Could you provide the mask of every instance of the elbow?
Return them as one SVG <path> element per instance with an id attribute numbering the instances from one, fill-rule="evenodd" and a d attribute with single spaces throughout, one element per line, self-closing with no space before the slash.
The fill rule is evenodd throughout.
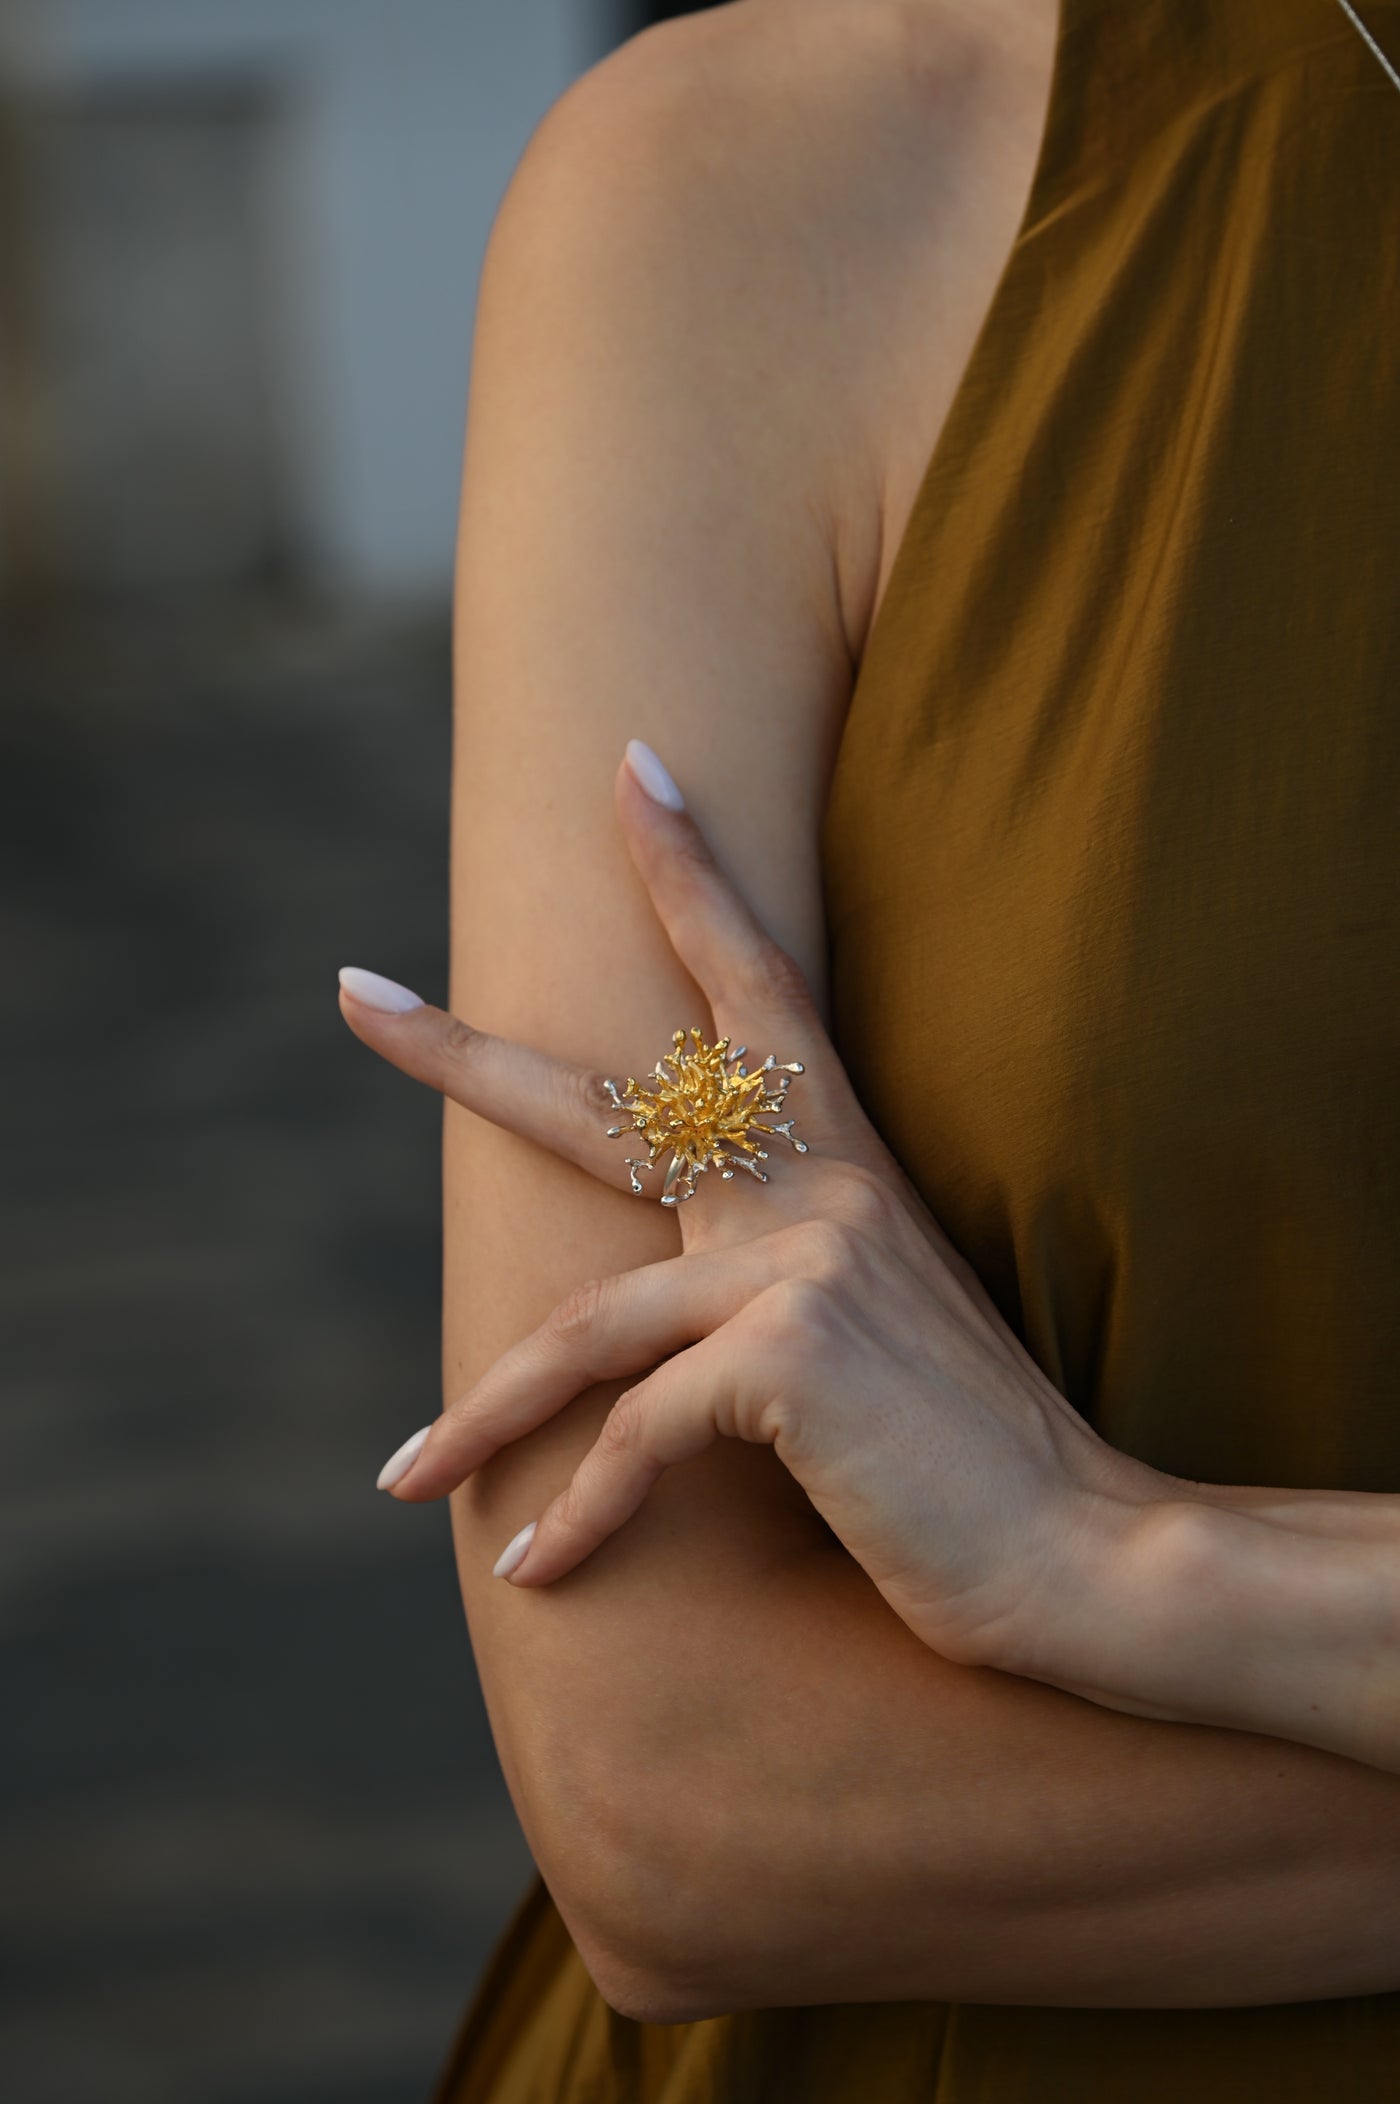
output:
<path id="1" fill-rule="evenodd" d="M 588 1944 L 575 1939 L 583 1962 L 603 2001 L 618 2015 L 644 2024 L 673 2025 L 696 2021 L 726 2012 L 706 2005 L 685 1990 L 679 1979 L 657 1964 L 654 1953 L 629 1938 L 625 1946 Z"/>
<path id="2" fill-rule="evenodd" d="M 570 1791 L 568 1805 L 553 1808 L 544 1844 L 537 1852 L 545 1878 L 580 1957 L 603 2000 L 619 2015 L 647 2024 L 679 2024 L 732 2012 L 742 2001 L 723 1927 L 725 1913 L 713 1870 L 719 1851 L 706 1847 L 704 1811 L 680 1792 L 667 1804 L 637 1801 L 639 1792 L 624 1806 L 612 1795 Z"/>

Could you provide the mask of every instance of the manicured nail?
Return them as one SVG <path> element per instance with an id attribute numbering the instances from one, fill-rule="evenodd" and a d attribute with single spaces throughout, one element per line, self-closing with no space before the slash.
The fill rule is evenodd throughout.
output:
<path id="1" fill-rule="evenodd" d="M 409 1438 L 386 1462 L 378 1475 L 376 1487 L 381 1490 L 390 1490 L 406 1476 L 419 1454 L 431 1429 L 430 1425 L 422 1428 Z"/>
<path id="2" fill-rule="evenodd" d="M 424 1004 L 421 997 L 396 982 L 370 971 L 355 967 L 342 967 L 338 974 L 340 986 L 356 1000 L 376 1011 L 399 1014 L 409 1012 Z"/>
<path id="3" fill-rule="evenodd" d="M 648 796 L 666 808 L 677 811 L 685 809 L 684 797 L 669 772 L 654 751 L 642 741 L 633 738 L 627 745 L 624 756 L 637 781 Z"/>
<path id="4" fill-rule="evenodd" d="M 522 1564 L 536 1532 L 537 1522 L 531 1522 L 514 1536 L 493 1567 L 493 1576 L 509 1578 Z"/>

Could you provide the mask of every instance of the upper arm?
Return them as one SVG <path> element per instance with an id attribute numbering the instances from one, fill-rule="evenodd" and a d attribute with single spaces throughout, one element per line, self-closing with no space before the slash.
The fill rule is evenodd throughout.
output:
<path id="1" fill-rule="evenodd" d="M 580 1030 L 613 1059 L 644 1050 L 686 987 L 675 979 L 646 998 L 625 983 L 667 971 L 669 960 L 614 833 L 609 786 L 626 738 L 644 736 L 668 761 L 717 849 L 787 947 L 822 970 L 816 828 L 850 681 L 824 510 L 822 409 L 816 359 L 779 291 L 755 283 L 773 259 L 744 230 L 745 194 L 717 177 L 707 149 L 661 155 L 665 106 L 636 109 L 586 79 L 592 95 L 546 119 L 502 207 L 483 276 L 473 367 L 457 578 L 456 961 L 476 1002 L 507 1000 L 513 1021 L 548 1028 L 563 999 L 584 1004 L 563 1039 L 581 1057 Z M 557 990 L 529 985 L 535 963 L 566 973 Z M 565 911 L 564 884 L 587 888 Z"/>
<path id="2" fill-rule="evenodd" d="M 616 1072 L 644 1071 L 679 1026 L 710 1021 L 701 998 L 671 954 L 615 828 L 611 784 L 627 738 L 644 737 L 674 771 L 716 851 L 779 941 L 803 962 L 820 996 L 825 960 L 816 836 L 851 679 L 828 517 L 833 415 L 800 272 L 727 149 L 722 102 L 701 73 L 681 79 L 645 37 L 573 90 L 536 135 L 501 210 L 484 270 L 472 374 L 457 583 L 451 1007 L 470 1022 Z M 580 1763 L 607 1771 L 629 1717 L 657 1690 L 678 1615 L 703 1630 L 718 1589 L 808 1525 L 805 1502 L 770 1453 L 732 1447 L 672 1472 L 622 1534 L 546 1594 L 518 1593 L 488 1575 L 503 1542 L 562 1488 L 615 1390 L 595 1390 L 481 1472 L 454 1500 L 463 1592 L 502 1760 L 529 1838 L 576 1932 L 586 1941 L 591 1893 L 560 1803 L 582 1789 Z M 456 1395 L 577 1283 L 675 1252 L 675 1220 L 451 1106 L 445 1126 L 445 1382 Z"/>
<path id="3" fill-rule="evenodd" d="M 663 1477 L 630 1523 L 556 1586 L 518 1591 L 489 1577 L 496 1552 L 564 1486 L 611 1394 L 596 1389 L 479 1472 L 453 1500 L 463 1591 L 501 1758 L 527 1833 L 568 1923 L 613 2000 L 692 2014 L 783 2002 L 907 1998 L 1108 2003 L 1284 1999 L 1392 1985 L 1377 1954 L 1396 1927 L 1396 1881 L 1376 1834 L 1395 1809 L 1389 1780 L 1305 1748 L 1122 1716 L 1005 1676 L 950 1666 L 919 1645 L 823 1532 L 771 1452 L 727 1442 Z M 817 824 L 850 686 L 850 617 L 871 572 L 846 384 L 823 323 L 824 289 L 779 162 L 732 133 L 731 97 L 708 67 L 729 8 L 633 43 L 556 107 L 529 151 L 503 207 L 484 275 L 472 381 L 458 589 L 452 1005 L 465 1019 L 611 1071 L 643 1068 L 704 1007 L 669 954 L 614 829 L 609 784 L 627 737 L 656 746 L 750 901 L 823 990 Z M 445 1383 L 454 1396 L 579 1281 L 672 1252 L 673 1219 L 449 1105 L 445 1131 Z"/>

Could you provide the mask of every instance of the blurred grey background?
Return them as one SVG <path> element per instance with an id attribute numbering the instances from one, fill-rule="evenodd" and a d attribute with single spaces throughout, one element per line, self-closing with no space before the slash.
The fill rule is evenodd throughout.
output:
<path id="1" fill-rule="evenodd" d="M 530 1873 L 477 1694 L 442 1510 L 403 1511 L 372 1489 L 383 1456 L 437 1407 L 438 1105 L 373 1062 L 338 1021 L 334 969 L 359 960 L 434 993 L 445 983 L 450 572 L 475 283 L 494 209 L 533 124 L 575 75 L 666 7 L 553 0 L 0 0 L 0 963 L 3 1361 L 0 2095 L 13 2104 L 412 2104 L 423 2098 L 492 1942 Z"/>

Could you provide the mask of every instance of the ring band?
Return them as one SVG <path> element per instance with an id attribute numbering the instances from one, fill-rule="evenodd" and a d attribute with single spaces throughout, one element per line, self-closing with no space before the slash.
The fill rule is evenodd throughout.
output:
<path id="1" fill-rule="evenodd" d="M 640 1131 L 649 1147 L 648 1157 L 626 1159 L 633 1193 L 644 1194 L 638 1171 L 652 1168 L 663 1154 L 670 1152 L 660 1202 L 671 1207 L 694 1196 L 697 1177 L 713 1166 L 727 1182 L 741 1168 L 762 1183 L 769 1179 L 758 1165 L 769 1157 L 756 1135 L 784 1138 L 799 1155 L 808 1151 L 807 1143 L 793 1136 L 791 1118 L 773 1118 L 783 1109 L 791 1077 L 804 1073 L 802 1062 L 779 1063 L 772 1054 L 751 1073 L 743 1063 L 746 1046 L 731 1049 L 728 1036 L 711 1047 L 695 1028 L 673 1032 L 673 1051 L 656 1063 L 646 1086 L 630 1078 L 622 1092 L 611 1079 L 602 1083 L 616 1110 L 631 1112 L 632 1124 L 608 1127 L 608 1138 Z"/>

